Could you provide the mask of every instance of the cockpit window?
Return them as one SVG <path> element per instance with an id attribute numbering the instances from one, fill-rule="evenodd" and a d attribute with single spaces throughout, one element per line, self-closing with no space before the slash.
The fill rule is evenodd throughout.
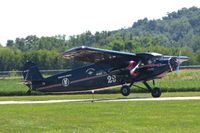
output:
<path id="1" fill-rule="evenodd" d="M 161 57 L 155 57 L 157 58 L 152 58 L 147 61 L 147 64 L 154 64 L 161 59 L 159 58 Z"/>

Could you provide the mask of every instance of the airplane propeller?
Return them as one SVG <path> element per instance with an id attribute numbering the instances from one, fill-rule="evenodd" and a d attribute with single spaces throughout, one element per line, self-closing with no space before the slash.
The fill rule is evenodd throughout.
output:
<path id="1" fill-rule="evenodd" d="M 189 57 L 185 56 L 181 56 L 181 50 L 179 53 L 179 56 L 177 56 L 177 63 L 178 65 L 176 69 L 176 72 L 179 72 L 180 68 L 180 66 L 181 64 L 189 59 Z"/>
<path id="2" fill-rule="evenodd" d="M 171 72 L 172 71 L 176 71 L 177 73 L 180 69 L 180 66 L 181 64 L 189 59 L 187 56 L 181 56 L 181 52 L 180 51 L 178 56 L 162 56 L 162 58 L 160 59 L 164 60 L 168 60 L 168 62 L 170 65 Z"/>

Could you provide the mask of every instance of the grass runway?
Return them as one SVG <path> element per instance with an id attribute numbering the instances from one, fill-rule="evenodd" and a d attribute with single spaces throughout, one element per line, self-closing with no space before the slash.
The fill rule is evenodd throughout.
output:
<path id="1" fill-rule="evenodd" d="M 75 132 L 80 133 L 102 133 L 106 132 L 123 133 L 140 132 L 157 133 L 155 132 L 164 133 L 189 133 L 187 132 L 194 133 L 200 132 L 200 117 L 199 113 L 200 107 L 200 100 L 190 100 L 188 101 L 140 101 L 122 102 L 94 103 L 67 103 L 45 104 L 5 105 L 0 105 L 0 120 L 0 132 L 46 132 L 52 133 L 56 132 L 61 133 L 67 132 L 71 133 Z"/>
<path id="2" fill-rule="evenodd" d="M 120 133 L 133 133 L 131 132 L 142 133 L 146 132 L 149 133 L 200 133 L 200 100 L 184 100 L 182 101 L 137 101 L 96 103 L 98 102 L 90 103 L 91 102 L 83 103 L 60 103 L 36 104 L 0 105 L 0 132 L 5 133 L 27 132 L 29 133 L 33 132 L 57 133 Z M 200 96 L 200 70 L 188 71 L 190 70 L 185 70 L 179 73 L 181 74 L 172 73 L 160 80 L 155 81 L 157 86 L 163 88 L 162 90 L 166 92 L 160 97 L 177 96 Z M 4 80 L 0 80 L 0 101 L 13 100 L 42 100 L 65 99 L 90 99 L 94 97 L 90 94 L 78 95 L 39 95 L 26 96 L 27 88 L 19 83 L 20 79 L 6 79 Z M 119 92 L 119 88 L 115 88 L 113 92 L 117 94 L 95 94 L 94 98 L 123 98 Z M 130 97 L 151 97 L 150 93 L 131 93 Z M 195 92 L 180 92 L 182 91 L 197 91 Z"/>

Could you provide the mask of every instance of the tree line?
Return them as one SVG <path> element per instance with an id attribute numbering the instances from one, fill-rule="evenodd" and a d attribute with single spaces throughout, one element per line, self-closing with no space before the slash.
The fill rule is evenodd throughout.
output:
<path id="1" fill-rule="evenodd" d="M 124 51 L 136 53 L 137 52 L 145 52 L 150 51 L 157 52 L 168 55 L 179 55 L 180 51 L 182 55 L 190 56 L 190 60 L 184 65 L 200 64 L 200 9 L 196 7 L 192 7 L 190 8 L 183 8 L 175 12 L 169 13 L 161 19 L 153 20 L 149 20 L 146 18 L 133 23 L 131 27 L 125 29 L 123 28 L 118 30 L 112 31 L 107 31 L 97 32 L 93 34 L 89 31 L 87 31 L 81 34 L 67 37 L 64 35 L 59 35 L 51 37 L 38 37 L 34 35 L 30 35 L 24 38 L 17 38 L 14 40 L 8 40 L 5 47 L 0 46 L 0 71 L 11 70 L 21 70 L 25 61 L 27 60 L 31 60 L 37 63 L 41 69 L 63 69 L 68 68 L 71 66 L 79 66 L 80 64 L 67 60 L 60 58 L 59 54 L 70 48 L 79 46 L 84 45 L 88 46 L 108 49 L 120 51 Z"/>

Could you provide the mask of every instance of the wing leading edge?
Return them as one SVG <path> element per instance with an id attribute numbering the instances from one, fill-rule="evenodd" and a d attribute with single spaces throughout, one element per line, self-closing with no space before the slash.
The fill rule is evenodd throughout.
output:
<path id="1" fill-rule="evenodd" d="M 80 46 L 82 47 L 71 48 L 73 49 L 68 50 L 61 54 L 62 57 L 68 59 L 74 58 L 76 60 L 80 61 L 93 62 L 97 62 L 106 60 L 119 59 L 127 59 L 127 60 L 135 58 L 137 56 L 134 53 L 122 52 L 110 50 L 101 49 L 97 48 L 88 47 L 84 46 Z"/>

